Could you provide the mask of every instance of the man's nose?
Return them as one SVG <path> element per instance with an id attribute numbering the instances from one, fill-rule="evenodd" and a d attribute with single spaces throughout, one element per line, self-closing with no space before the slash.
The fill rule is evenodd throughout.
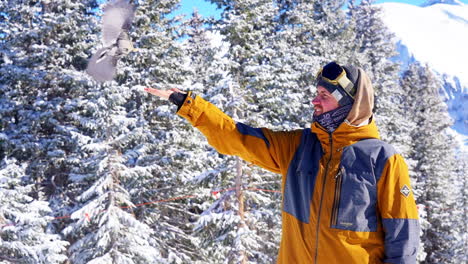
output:
<path id="1" fill-rule="evenodd" d="M 320 104 L 320 100 L 319 100 L 318 96 L 316 97 L 312 100 L 312 104 L 315 105 L 316 105 Z"/>

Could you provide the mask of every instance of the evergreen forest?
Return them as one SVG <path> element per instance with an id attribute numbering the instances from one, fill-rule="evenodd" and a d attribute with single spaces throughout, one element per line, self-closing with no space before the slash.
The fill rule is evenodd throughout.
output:
<path id="1" fill-rule="evenodd" d="M 85 73 L 88 59 L 101 45 L 101 29 L 102 1 L 42 0 L 7 0 L 0 3 L 0 263 L 93 263 L 275 263 L 281 238 L 281 176 L 247 163 L 236 157 L 218 154 L 200 133 L 176 114 L 177 107 L 145 92 L 143 88 L 148 86 L 166 89 L 174 87 L 193 92 L 214 104 L 236 120 L 254 127 L 266 127 L 273 130 L 291 130 L 310 127 L 313 112 L 312 101 L 315 73 L 329 61 L 359 66 L 369 74 L 375 90 L 375 117 L 382 139 L 391 144 L 403 155 L 408 165 L 421 220 L 421 246 L 418 255 L 419 263 L 466 263 L 468 246 L 467 227 L 467 156 L 448 131 L 452 122 L 440 93 L 443 85 L 431 68 L 416 62 L 403 71 L 392 58 L 396 55 L 395 45 L 372 0 L 273 0 L 210 0 L 222 11 L 219 18 L 202 16 L 196 10 L 189 16 L 173 15 L 180 5 L 179 0 L 136 0 L 137 9 L 130 35 L 138 50 L 119 60 L 117 74 L 112 82 L 99 83 Z"/>

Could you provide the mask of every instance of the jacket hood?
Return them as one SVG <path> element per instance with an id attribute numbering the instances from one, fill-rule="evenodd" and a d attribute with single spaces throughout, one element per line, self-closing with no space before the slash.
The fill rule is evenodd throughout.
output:
<path id="1" fill-rule="evenodd" d="M 357 126 L 368 120 L 372 117 L 372 110 L 374 106 L 374 90 L 371 82 L 367 74 L 359 67 L 359 77 L 357 83 L 357 91 L 354 100 L 353 106 L 345 121 L 348 125 Z"/>

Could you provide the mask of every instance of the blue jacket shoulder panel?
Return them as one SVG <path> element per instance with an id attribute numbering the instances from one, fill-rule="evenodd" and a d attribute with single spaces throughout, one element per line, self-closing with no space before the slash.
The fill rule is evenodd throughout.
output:
<path id="1" fill-rule="evenodd" d="M 267 148 L 271 147 L 270 146 L 270 143 L 262 131 L 261 128 L 253 128 L 249 126 L 239 122 L 237 124 L 236 122 L 236 127 L 239 132 L 240 133 L 244 135 L 248 135 L 256 137 L 263 140 L 265 143 Z"/>
<path id="2" fill-rule="evenodd" d="M 336 203 L 333 209 L 333 213 L 331 227 L 338 229 L 366 232 L 373 232 L 377 231 L 378 225 L 377 202 L 378 198 L 377 185 L 388 159 L 396 153 L 392 146 L 378 139 L 366 139 L 344 148 L 341 159 L 339 172 L 336 177 L 337 187 L 339 191 L 336 197 Z"/>
<path id="3" fill-rule="evenodd" d="M 397 153 L 395 149 L 390 144 L 378 139 L 365 139 L 344 148 L 341 160 L 341 166 L 348 170 L 371 173 L 375 178 L 373 181 L 377 182 L 380 178 L 383 170 L 388 159 L 389 158 Z"/>
<path id="4" fill-rule="evenodd" d="M 286 181 L 284 189 L 284 194 L 283 211 L 284 211 L 292 215 L 300 221 L 305 223 L 309 223 L 311 201 L 319 167 L 319 161 L 323 155 L 323 151 L 320 142 L 315 133 L 312 133 L 310 129 L 304 129 L 301 137 L 301 141 L 297 150 L 289 165 L 286 177 Z"/>

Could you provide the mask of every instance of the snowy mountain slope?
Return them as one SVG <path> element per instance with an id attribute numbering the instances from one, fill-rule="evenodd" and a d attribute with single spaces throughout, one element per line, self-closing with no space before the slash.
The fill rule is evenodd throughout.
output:
<path id="1" fill-rule="evenodd" d="M 428 0 L 423 4 L 422 3 L 421 7 L 432 6 L 430 5 L 440 4 L 444 4 L 457 5 L 464 4 L 461 1 L 457 0 Z"/>
<path id="2" fill-rule="evenodd" d="M 428 65 L 437 73 L 444 84 L 443 96 L 449 108 L 450 115 L 455 121 L 453 128 L 459 135 L 459 139 L 464 141 L 465 146 L 468 146 L 468 51 L 468 6 L 456 0 L 430 0 L 420 7 L 412 5 L 399 3 L 386 3 L 377 5 L 383 9 L 383 21 L 396 37 L 396 41 L 400 54 L 397 60 L 401 62 L 404 70 L 408 64 L 415 60 Z"/>

